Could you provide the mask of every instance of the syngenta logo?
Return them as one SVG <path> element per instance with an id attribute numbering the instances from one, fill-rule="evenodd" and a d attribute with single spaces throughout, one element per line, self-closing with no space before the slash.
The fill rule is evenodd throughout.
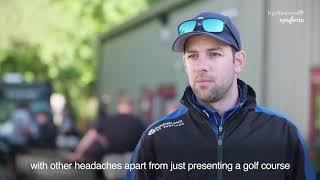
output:
<path id="1" fill-rule="evenodd" d="M 177 120 L 179 121 L 170 122 L 166 122 L 149 130 L 148 134 L 149 136 L 152 135 L 157 132 L 163 129 L 177 127 L 183 126 L 184 124 L 183 120 Z"/>
<path id="2" fill-rule="evenodd" d="M 285 10 L 268 10 L 267 12 L 268 16 L 273 16 L 271 17 L 278 16 L 279 16 L 279 22 L 282 24 L 292 24 L 303 23 L 304 21 L 304 16 L 303 18 L 304 12 L 303 10 L 293 10 L 289 11 Z"/>
<path id="3" fill-rule="evenodd" d="M 287 23 L 289 24 L 302 23 L 304 22 L 304 19 L 300 18 L 295 18 L 292 16 L 289 18 L 280 18 L 280 21 L 282 24 Z"/>

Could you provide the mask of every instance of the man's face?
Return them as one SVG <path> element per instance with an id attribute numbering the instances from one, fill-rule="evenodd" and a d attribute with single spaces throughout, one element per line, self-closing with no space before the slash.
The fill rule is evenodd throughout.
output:
<path id="1" fill-rule="evenodd" d="M 209 37 L 200 35 L 196 35 L 191 37 L 186 43 L 185 49 L 185 53 L 183 59 L 184 64 L 189 83 L 195 94 L 198 100 L 202 102 L 207 104 L 216 102 L 223 98 L 227 96 L 233 83 L 236 82 L 236 78 L 234 58 L 232 51 L 230 46 L 226 44 Z"/>

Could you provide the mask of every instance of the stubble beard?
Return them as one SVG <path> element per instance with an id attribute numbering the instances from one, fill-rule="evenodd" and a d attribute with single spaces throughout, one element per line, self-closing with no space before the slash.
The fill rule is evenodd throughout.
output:
<path id="1" fill-rule="evenodd" d="M 197 99 L 201 102 L 206 103 L 204 104 L 209 104 L 217 102 L 224 98 L 226 95 L 230 90 L 233 83 L 233 80 L 230 81 L 229 81 L 224 85 L 219 85 L 215 84 L 211 87 L 207 87 L 210 89 L 201 89 L 201 87 L 196 87 L 192 88 L 195 94 Z"/>

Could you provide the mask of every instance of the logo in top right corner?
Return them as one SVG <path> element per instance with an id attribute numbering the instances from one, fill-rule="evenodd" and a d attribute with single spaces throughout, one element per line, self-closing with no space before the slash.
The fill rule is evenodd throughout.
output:
<path id="1" fill-rule="evenodd" d="M 303 14 L 304 16 L 304 11 L 302 10 L 284 11 L 285 10 L 268 10 L 267 14 L 270 16 L 280 16 L 279 21 L 282 24 L 294 24 L 303 23 L 304 21 Z"/>

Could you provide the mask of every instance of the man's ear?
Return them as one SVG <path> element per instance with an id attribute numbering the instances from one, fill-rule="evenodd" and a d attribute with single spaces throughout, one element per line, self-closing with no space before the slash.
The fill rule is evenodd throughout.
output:
<path id="1" fill-rule="evenodd" d="M 245 67 L 246 63 L 246 55 L 245 51 L 241 51 L 243 50 L 236 52 L 235 55 L 235 71 L 238 75 Z"/>

